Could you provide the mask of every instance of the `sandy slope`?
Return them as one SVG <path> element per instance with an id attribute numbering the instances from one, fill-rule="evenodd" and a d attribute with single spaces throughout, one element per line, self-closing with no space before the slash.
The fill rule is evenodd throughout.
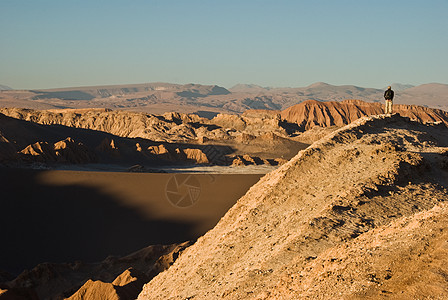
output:
<path id="1" fill-rule="evenodd" d="M 397 298 L 437 297 L 448 296 L 448 268 L 446 262 L 447 209 L 446 205 L 448 180 L 447 165 L 448 129 L 443 125 L 423 125 L 398 116 L 387 117 L 381 116 L 363 118 L 335 132 L 304 150 L 282 167 L 266 175 L 243 196 L 228 212 L 215 227 L 185 251 L 171 268 L 156 277 L 144 287 L 138 299 L 307 299 L 338 299 L 385 295 Z"/>
<path id="2" fill-rule="evenodd" d="M 448 225 L 448 207 L 445 203 L 431 209 L 392 221 L 389 225 L 380 227 L 362 235 L 355 240 L 327 250 L 300 272 L 289 274 L 282 279 L 272 294 L 271 298 L 281 299 L 298 297 L 318 299 L 340 298 L 343 294 L 345 299 L 378 299 L 382 298 L 407 299 L 446 299 L 448 290 L 446 284 L 446 265 L 448 261 L 448 233 L 446 229 Z"/>

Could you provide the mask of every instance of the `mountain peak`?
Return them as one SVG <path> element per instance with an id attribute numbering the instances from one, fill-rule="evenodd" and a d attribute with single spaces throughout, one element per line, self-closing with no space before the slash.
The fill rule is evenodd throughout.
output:
<path id="1" fill-rule="evenodd" d="M 308 88 L 319 88 L 333 86 L 329 84 L 324 82 L 316 82 L 308 86 L 306 87 Z"/>

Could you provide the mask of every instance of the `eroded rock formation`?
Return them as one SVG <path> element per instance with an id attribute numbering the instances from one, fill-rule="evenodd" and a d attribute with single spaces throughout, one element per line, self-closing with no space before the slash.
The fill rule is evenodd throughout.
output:
<path id="1" fill-rule="evenodd" d="M 86 263 L 78 262 L 62 264 L 56 264 L 46 263 L 38 265 L 34 269 L 25 271 L 13 280 L 5 283 L 0 283 L 0 299 L 2 299 L 2 293 L 13 296 L 5 299 L 92 299 L 113 299 L 128 300 L 135 299 L 140 291 L 142 286 L 152 278 L 172 265 L 182 251 L 192 243 L 190 242 L 162 246 L 158 245 L 147 247 L 124 257 L 110 257 L 100 263 Z"/>
<path id="2" fill-rule="evenodd" d="M 55 143 L 51 145 L 47 142 L 37 142 L 28 146 L 20 152 L 21 158 L 27 161 L 50 162 L 69 163 L 73 164 L 90 163 L 97 161 L 95 155 L 85 146 L 81 143 L 75 142 L 72 138 L 68 137 L 67 139 Z"/>
<path id="3" fill-rule="evenodd" d="M 336 126 L 344 126 L 364 116 L 384 114 L 384 105 L 380 103 L 372 103 L 359 100 L 347 100 L 339 102 L 333 101 L 325 102 L 321 102 L 313 100 L 309 100 L 290 107 L 281 112 L 282 119 L 292 123 L 297 123 L 302 130 L 307 130 L 317 126 L 323 127 Z M 448 112 L 442 110 L 413 105 L 395 104 L 392 110 L 402 116 L 423 122 L 442 122 L 448 125 Z"/>

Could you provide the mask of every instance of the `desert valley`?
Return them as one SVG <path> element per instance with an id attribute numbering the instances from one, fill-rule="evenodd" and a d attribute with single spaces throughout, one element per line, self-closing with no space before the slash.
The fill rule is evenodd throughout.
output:
<path id="1" fill-rule="evenodd" d="M 302 88 L 271 88 L 241 84 L 228 89 L 216 85 L 148 83 L 129 85 L 80 87 L 45 90 L 14 90 L 0 85 L 0 165 L 2 246 L 0 250 L 0 299 L 344 299 L 445 299 L 448 294 L 448 85 L 432 83 L 418 86 L 394 85 L 396 99 L 392 116 L 383 114 L 383 89 L 340 86 L 318 83 Z"/>

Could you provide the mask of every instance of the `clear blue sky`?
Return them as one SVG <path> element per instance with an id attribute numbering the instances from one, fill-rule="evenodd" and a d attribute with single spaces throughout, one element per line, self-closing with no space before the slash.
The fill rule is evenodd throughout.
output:
<path id="1" fill-rule="evenodd" d="M 349 84 L 367 87 L 383 87 L 391 83 L 407 83 L 416 85 L 431 82 L 448 83 L 448 0 L 404 1 L 376 1 L 316 0 L 312 1 L 216 0 L 46 0 L 0 0 L 0 83 L 19 89 L 31 89 L 89 85 L 156 82 L 216 84 L 227 87 L 240 83 L 253 83 L 265 86 L 287 86 L 298 87 L 321 81 L 336 85 Z"/>

